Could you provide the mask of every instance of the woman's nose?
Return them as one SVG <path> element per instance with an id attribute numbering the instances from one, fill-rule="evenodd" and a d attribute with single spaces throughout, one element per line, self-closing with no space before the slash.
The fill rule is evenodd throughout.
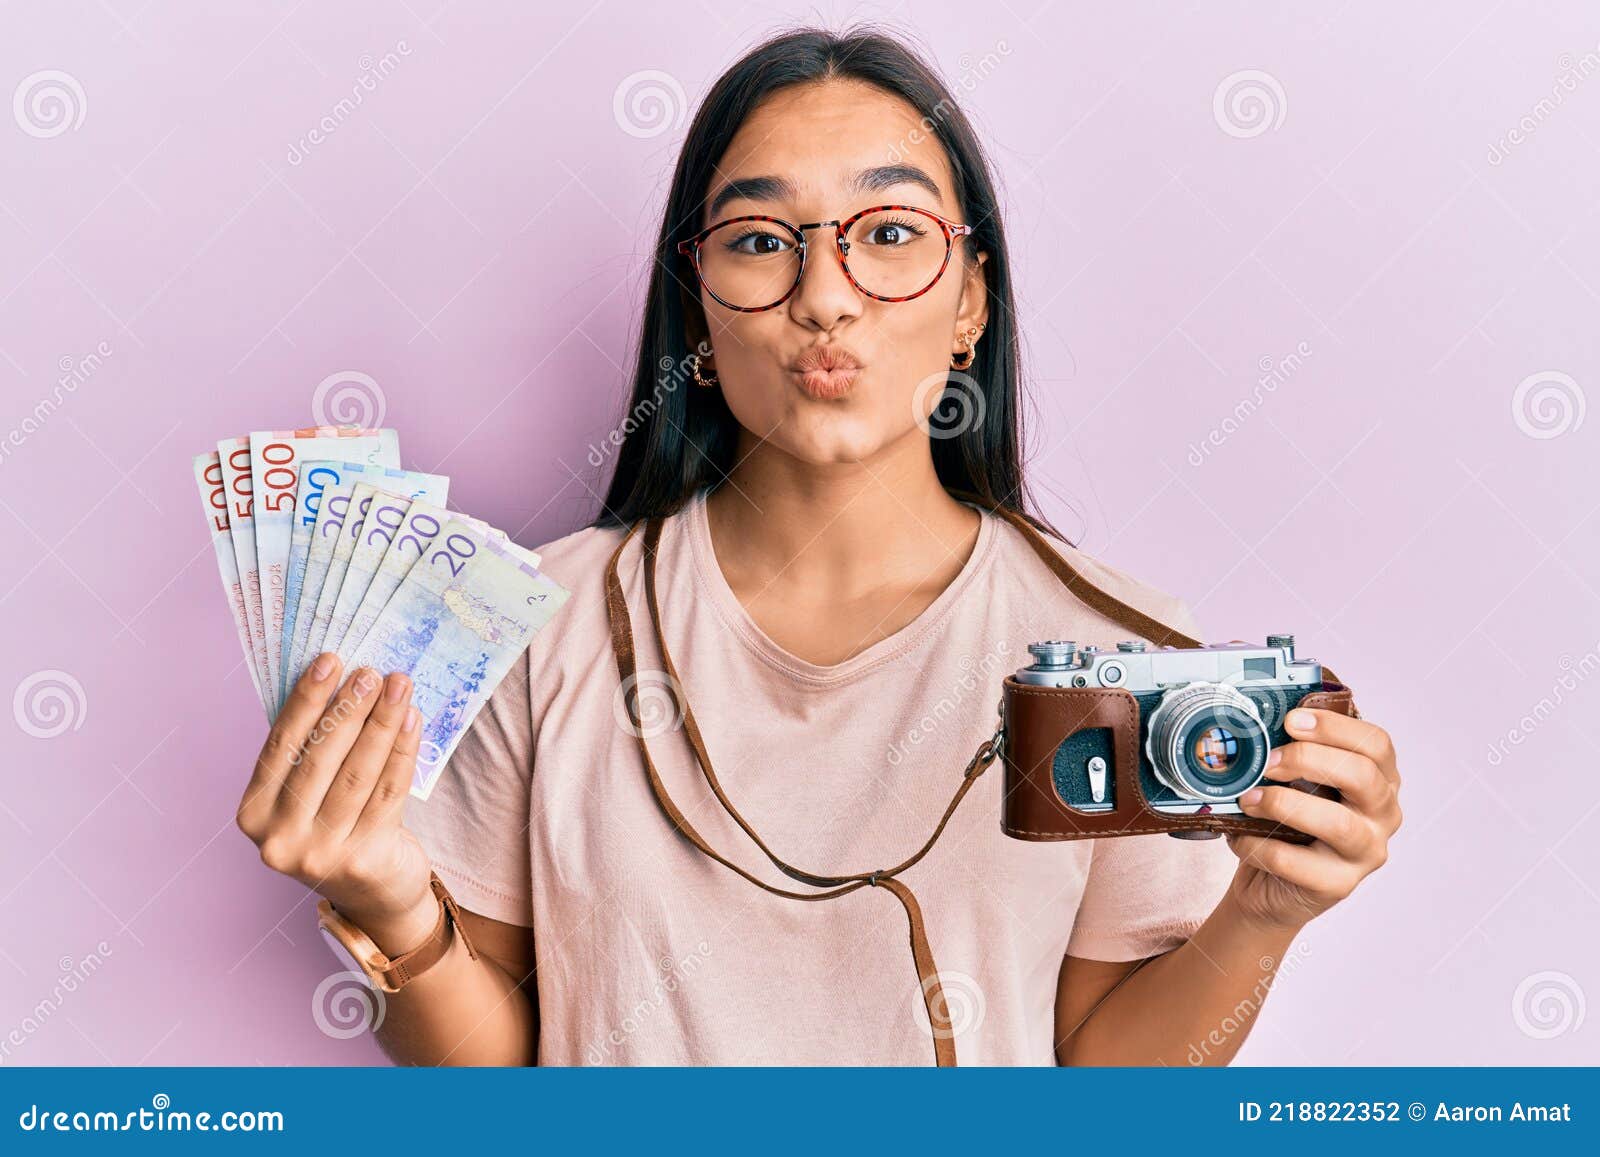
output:
<path id="1" fill-rule="evenodd" d="M 820 238 L 809 243 L 799 286 L 790 301 L 792 317 L 827 329 L 844 317 L 860 315 L 863 300 L 847 275 L 843 264 L 845 255 L 832 235 Z"/>

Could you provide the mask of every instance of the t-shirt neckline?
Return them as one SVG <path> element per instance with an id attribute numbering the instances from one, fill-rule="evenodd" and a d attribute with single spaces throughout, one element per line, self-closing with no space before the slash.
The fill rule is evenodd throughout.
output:
<path id="1" fill-rule="evenodd" d="M 699 490 L 686 509 L 686 528 L 698 584 L 728 628 L 744 646 L 767 663 L 802 683 L 833 685 L 860 676 L 911 651 L 931 637 L 947 621 L 963 592 L 989 567 L 996 537 L 996 518 L 991 512 L 967 502 L 982 515 L 975 544 L 960 571 L 939 595 L 909 623 L 838 664 L 821 665 L 800 658 L 779 645 L 761 629 L 731 589 L 717 561 L 706 508 L 707 489 Z"/>

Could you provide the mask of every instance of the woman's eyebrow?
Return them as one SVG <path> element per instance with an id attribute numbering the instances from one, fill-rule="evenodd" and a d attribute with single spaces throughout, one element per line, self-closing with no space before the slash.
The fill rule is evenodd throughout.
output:
<path id="1" fill-rule="evenodd" d="M 775 201 L 793 197 L 796 191 L 794 183 L 787 178 L 776 176 L 754 176 L 733 179 L 723 186 L 709 204 L 707 211 L 709 217 L 714 220 L 722 208 L 731 201 L 741 199 L 757 201 Z"/>
<path id="2" fill-rule="evenodd" d="M 918 185 L 925 189 L 942 205 L 942 193 L 937 183 L 925 170 L 913 164 L 899 163 L 876 167 L 856 172 L 852 187 L 855 193 L 873 192 L 907 183 Z"/>
<path id="3" fill-rule="evenodd" d="M 783 176 L 762 175 L 732 179 L 721 188 L 709 203 L 707 210 L 708 217 L 713 220 L 729 202 L 740 199 L 756 201 L 774 201 L 793 198 L 796 193 L 795 183 Z M 913 164 L 896 163 L 859 170 L 853 175 L 849 188 L 853 194 L 875 192 L 902 184 L 915 184 L 925 189 L 942 205 L 942 193 L 936 181 L 922 168 Z"/>

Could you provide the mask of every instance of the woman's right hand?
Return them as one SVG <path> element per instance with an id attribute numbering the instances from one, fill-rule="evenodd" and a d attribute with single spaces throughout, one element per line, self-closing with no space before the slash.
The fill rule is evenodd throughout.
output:
<path id="1" fill-rule="evenodd" d="M 411 703 L 411 680 L 398 671 L 385 679 L 369 667 L 356 671 L 330 702 L 341 667 L 336 655 L 325 652 L 314 661 L 287 699 L 261 751 L 236 815 L 239 828 L 258 846 L 263 864 L 316 890 L 392 957 L 422 942 L 435 926 L 439 908 L 430 886 L 431 865 L 423 848 L 402 822 L 421 738 L 419 713 Z"/>

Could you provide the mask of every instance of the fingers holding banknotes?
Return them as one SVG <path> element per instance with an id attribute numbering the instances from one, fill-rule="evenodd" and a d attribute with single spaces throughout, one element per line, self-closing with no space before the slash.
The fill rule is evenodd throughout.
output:
<path id="1" fill-rule="evenodd" d="M 401 822 L 421 737 L 418 712 L 411 702 L 412 681 L 398 671 L 386 677 L 364 666 L 340 683 L 341 665 L 333 653 L 320 655 L 294 687 L 263 746 L 238 811 L 238 826 L 259 848 L 264 864 L 317 890 L 358 924 L 366 916 L 383 922 L 432 905 L 427 855 Z"/>
<path id="2" fill-rule="evenodd" d="M 538 568 L 539 559 L 492 526 L 447 507 L 449 478 L 401 468 L 397 434 L 393 429 L 329 426 L 265 431 L 220 441 L 192 460 L 193 473 L 243 660 L 271 727 L 237 811 L 238 825 L 258 847 L 265 865 L 312 886 L 386 949 L 426 936 L 438 918 L 427 851 L 402 822 L 407 799 L 427 802 L 457 746 L 496 687 L 570 594 Z"/>

